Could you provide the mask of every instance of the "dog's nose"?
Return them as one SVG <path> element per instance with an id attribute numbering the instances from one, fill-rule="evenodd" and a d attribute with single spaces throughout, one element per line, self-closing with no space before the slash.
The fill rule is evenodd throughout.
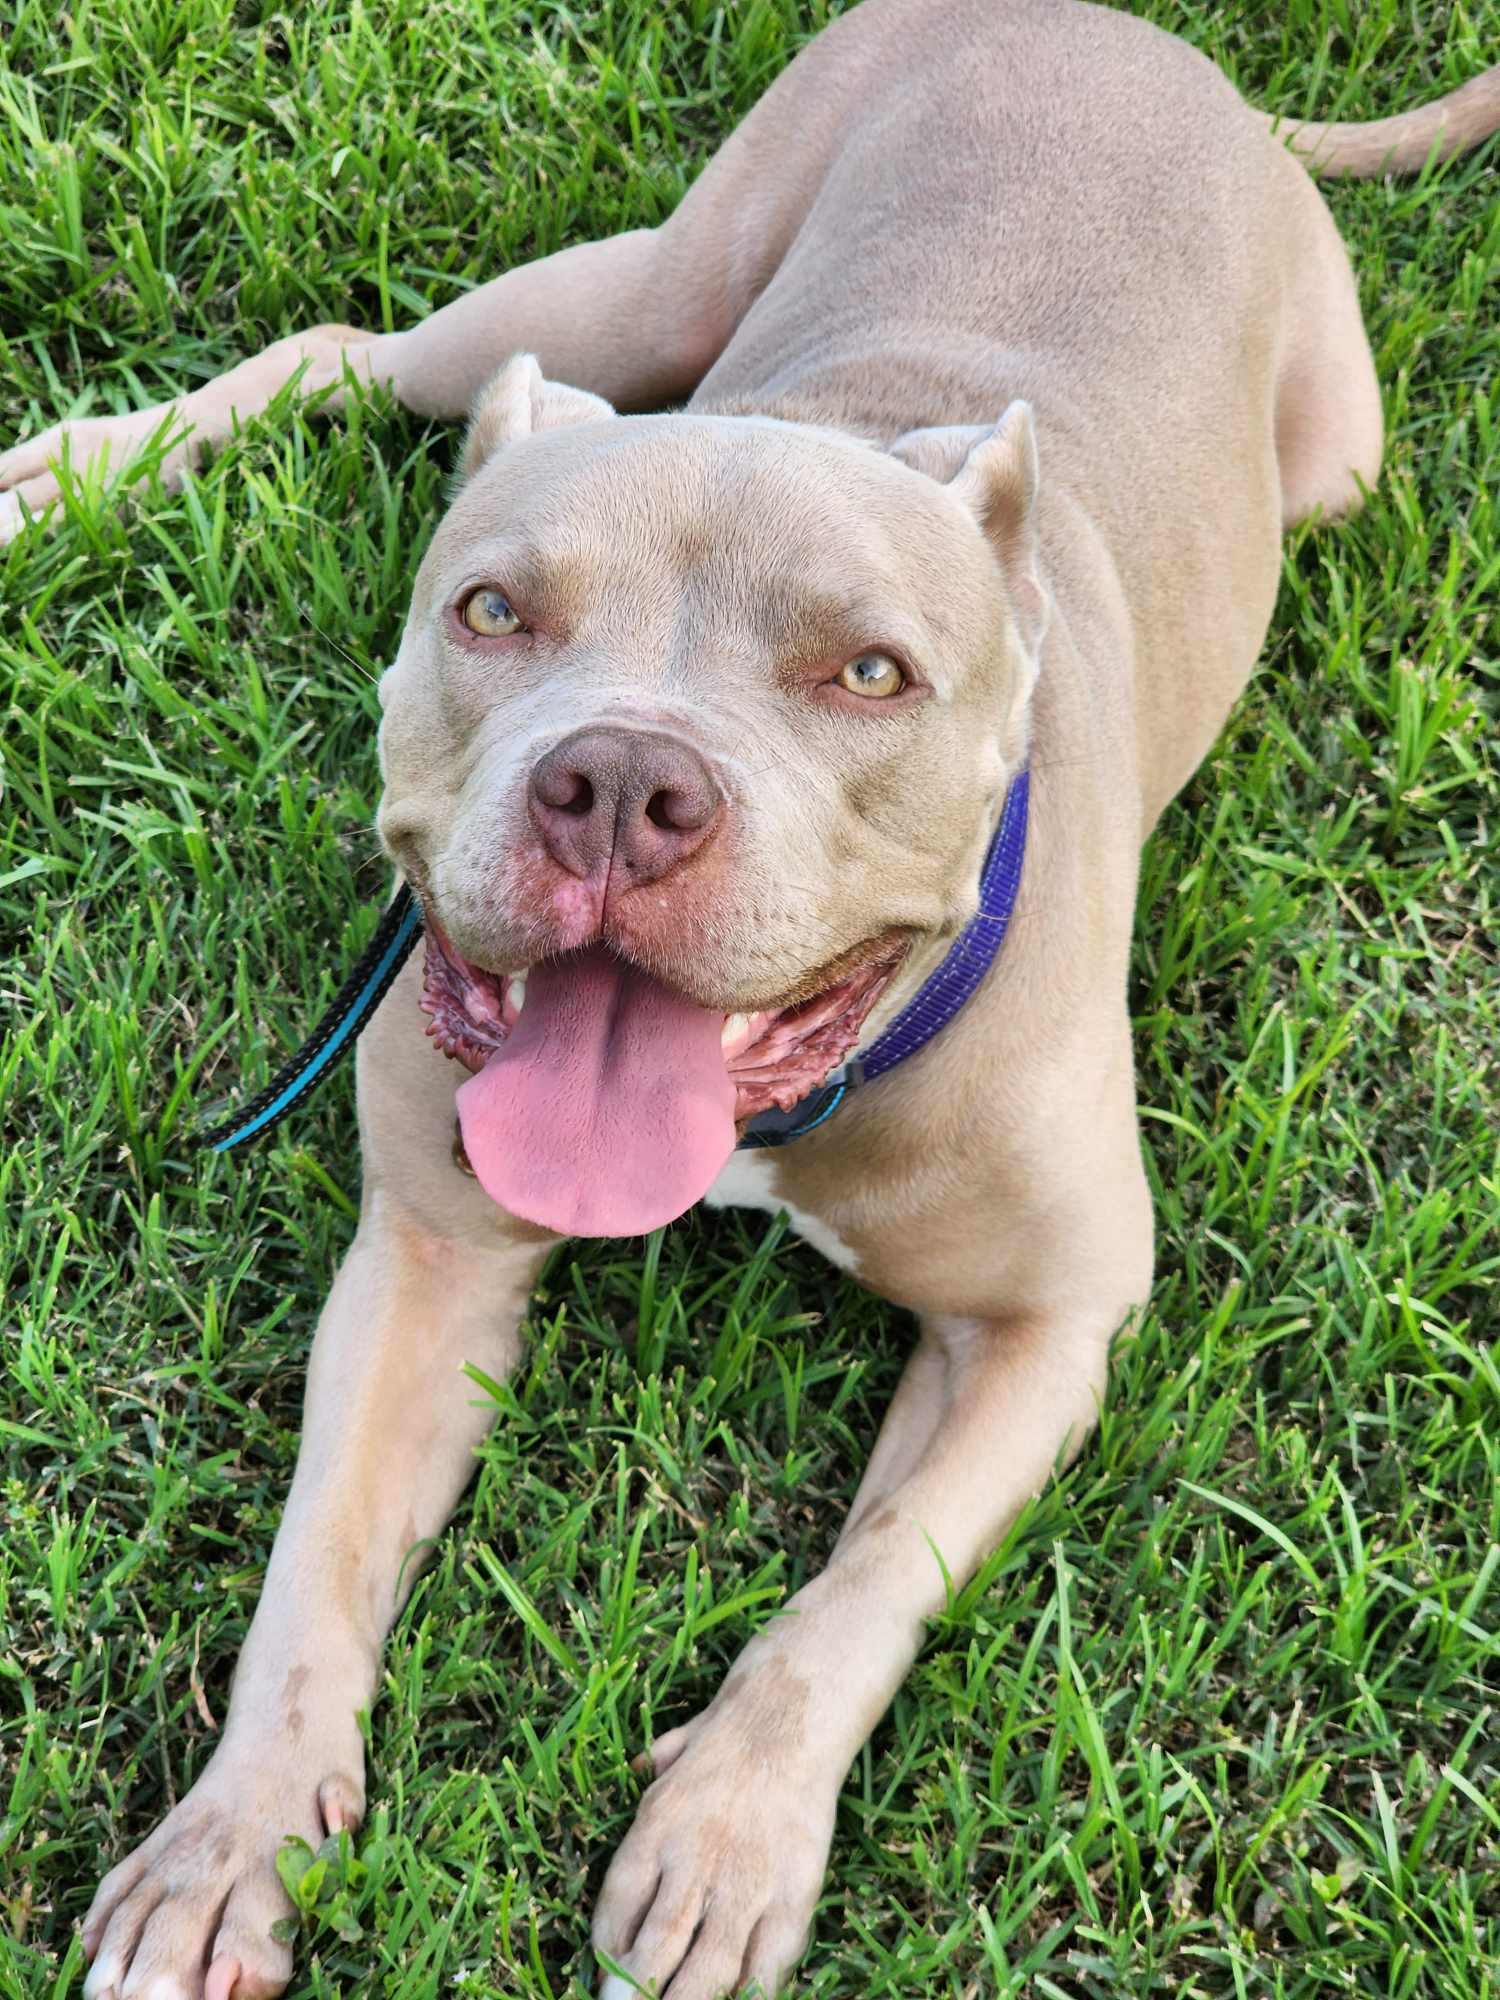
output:
<path id="1" fill-rule="evenodd" d="M 655 882 L 695 852 L 709 836 L 723 813 L 724 798 L 706 762 L 686 743 L 655 732 L 601 726 L 580 730 L 540 758 L 530 778 L 530 811 L 551 856 L 570 872 L 584 880 L 613 865 L 623 869 L 627 882 Z"/>

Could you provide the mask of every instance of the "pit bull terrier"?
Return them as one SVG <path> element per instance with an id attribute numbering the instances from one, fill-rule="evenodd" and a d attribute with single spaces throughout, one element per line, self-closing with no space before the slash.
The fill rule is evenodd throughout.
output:
<path id="1" fill-rule="evenodd" d="M 592 1927 L 605 1996 L 649 1988 L 683 2000 L 778 1988 L 801 1953 L 823 1877 L 841 1782 L 939 1610 L 1094 1422 L 1112 1339 L 1150 1288 L 1153 1231 L 1137 1132 L 1125 984 L 1141 841 L 1212 743 L 1253 666 L 1274 604 L 1284 528 L 1354 508 L 1380 466 L 1381 404 L 1345 251 L 1305 166 L 1367 174 L 1463 149 L 1500 126 L 1500 70 L 1378 125 L 1272 128 L 1202 55 L 1151 25 L 1072 0 L 865 0 L 800 54 L 666 222 L 521 267 L 392 337 L 329 325 L 279 343 L 172 407 L 71 425 L 72 462 L 128 455 L 170 421 L 170 473 L 291 380 L 334 403 L 364 379 L 426 416 L 471 414 L 456 497 L 418 571 L 399 655 L 383 680 L 381 840 L 427 916 L 427 955 L 400 976 L 358 1050 L 363 1214 L 314 1339 L 301 1455 L 218 1747 L 190 1795 L 101 1884 L 85 1925 L 89 2000 L 252 2000 L 286 1984 L 277 1843 L 355 1825 L 366 1795 L 359 1728 L 417 1544 L 442 1530 L 489 1420 L 461 1369 L 511 1370 L 529 1285 L 559 1234 L 634 1234 L 706 1200 L 778 1209 L 845 1271 L 919 1317 L 917 1342 L 828 1565 L 752 1638 L 710 1706 L 648 1747 L 655 1778 L 605 1880 Z M 879 1040 L 965 936 L 995 827 L 1025 772 L 1031 812 L 1018 900 L 1002 954 L 964 1006 L 906 1060 L 779 1150 L 736 1150 L 747 1120 L 795 1105 Z M 55 493 L 58 429 L 0 461 L 13 528 Z"/>

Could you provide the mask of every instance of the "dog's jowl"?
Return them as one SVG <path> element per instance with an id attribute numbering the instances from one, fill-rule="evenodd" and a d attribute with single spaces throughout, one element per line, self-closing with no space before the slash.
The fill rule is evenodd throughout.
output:
<path id="1" fill-rule="evenodd" d="M 1381 405 L 1347 257 L 1309 171 L 1408 169 L 1500 126 L 1500 71 L 1378 126 L 1277 130 L 1189 46 L 1124 14 L 1060 0 L 864 0 L 800 54 L 666 222 L 516 269 L 406 332 L 375 337 L 332 325 L 280 342 L 172 408 L 74 427 L 73 461 L 128 451 L 175 414 L 178 466 L 267 402 L 295 373 L 337 402 L 345 369 L 385 384 L 415 412 L 469 419 L 457 493 L 416 575 L 400 653 L 382 682 L 380 839 L 422 908 L 426 938 L 377 1011 L 357 1053 L 363 1213 L 315 1337 L 299 1463 L 217 1750 L 191 1793 L 101 1885 L 86 1924 L 90 1997 L 273 1995 L 291 1975 L 276 1845 L 357 1822 L 366 1792 L 360 1728 L 417 1545 L 441 1532 L 486 1426 L 463 1365 L 506 1376 L 531 1282 L 559 1235 L 636 1235 L 708 1199 L 778 1207 L 861 1283 L 917 1314 L 921 1332 L 828 1565 L 757 1633 L 706 1710 L 649 1747 L 656 1775 L 604 1880 L 593 1924 L 600 1991 L 700 2000 L 784 1983 L 809 1933 L 845 1772 L 911 1663 L 925 1625 L 1094 1422 L 1111 1340 L 1149 1292 L 1153 1246 L 1134 1095 L 1125 978 L 1141 841 L 1217 735 L 1262 646 L 1288 525 L 1349 510 L 1380 471 Z M 51 498 L 59 432 L 0 459 L 0 534 Z"/>

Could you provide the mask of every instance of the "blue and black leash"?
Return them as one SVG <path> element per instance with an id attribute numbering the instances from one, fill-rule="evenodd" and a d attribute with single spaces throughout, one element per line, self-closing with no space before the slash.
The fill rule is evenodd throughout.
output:
<path id="1" fill-rule="evenodd" d="M 410 887 L 404 882 L 383 916 L 368 948 L 356 963 L 312 1035 L 263 1090 L 226 1121 L 195 1140 L 198 1146 L 221 1154 L 266 1134 L 320 1081 L 349 1049 L 387 992 L 423 933 L 423 911 Z"/>

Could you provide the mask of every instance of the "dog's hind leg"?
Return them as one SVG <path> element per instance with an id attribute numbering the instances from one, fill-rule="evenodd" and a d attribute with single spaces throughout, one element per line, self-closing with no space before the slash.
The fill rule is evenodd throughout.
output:
<path id="1" fill-rule="evenodd" d="M 1379 475 L 1382 445 L 1382 412 L 1379 388 L 1348 256 L 1332 216 L 1304 171 L 1287 155 L 1287 229 L 1284 242 L 1289 265 L 1284 346 L 1275 387 L 1275 441 L 1284 527 L 1290 528 L 1317 512 L 1329 519 L 1356 511 Z"/>
<path id="2" fill-rule="evenodd" d="M 304 1432 L 296 1472 L 217 1747 L 189 1793 L 99 1887 L 82 1931 L 91 1966 L 84 1993 L 124 2000 L 254 2000 L 280 1992 L 291 1973 L 291 1950 L 270 1929 L 291 1911 L 275 1867 L 282 1838 L 296 1834 L 312 1845 L 362 1816 L 365 1762 L 357 1712 L 372 1705 L 383 1638 L 473 1468 L 473 1451 L 495 1413 L 463 1371 L 467 1362 L 502 1380 L 517 1356 L 517 1322 L 550 1238 L 506 1218 L 452 1162 L 454 1069 L 422 1037 L 411 968 L 367 1031 L 373 1060 L 362 1061 L 361 1106 L 368 1176 L 360 1228 L 320 1321 L 310 1361 Z"/>
<path id="3" fill-rule="evenodd" d="M 686 395 L 714 356 L 699 349 L 706 320 L 669 294 L 663 233 L 644 229 L 573 248 L 516 269 L 405 331 L 382 336 L 331 323 L 285 338 L 186 395 L 139 411 L 60 422 L 0 455 L 0 545 L 58 498 L 63 463 L 78 477 L 120 474 L 155 441 L 165 446 L 156 456 L 161 476 L 169 485 L 246 421 L 260 415 L 296 376 L 301 395 L 320 398 L 329 412 L 341 407 L 347 379 L 382 384 L 420 415 L 461 417 L 486 378 L 514 351 L 538 350 L 551 372 L 627 406 Z"/>
<path id="4" fill-rule="evenodd" d="M 535 352 L 547 376 L 595 393 L 623 410 L 659 406 L 687 398 L 708 371 L 786 254 L 838 148 L 845 115 L 881 55 L 890 30 L 883 9 L 866 9 L 835 21 L 800 54 L 723 146 L 676 210 L 663 224 L 573 246 L 510 271 L 402 331 L 378 335 L 331 323 L 283 339 L 191 393 L 138 412 L 64 421 L 0 454 L 0 545 L 59 497 L 58 465 L 66 458 L 76 475 L 105 468 L 118 475 L 166 426 L 172 442 L 157 461 L 168 483 L 266 407 L 302 369 L 300 391 L 338 409 L 347 375 L 381 384 L 420 415 L 459 420 L 492 374 L 516 352 Z"/>

